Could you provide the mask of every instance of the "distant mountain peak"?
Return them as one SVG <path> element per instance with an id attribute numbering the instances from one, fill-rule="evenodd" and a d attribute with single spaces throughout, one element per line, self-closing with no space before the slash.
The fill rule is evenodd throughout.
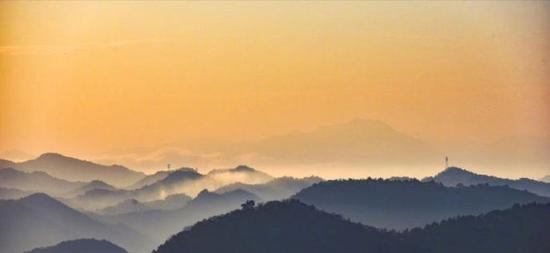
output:
<path id="1" fill-rule="evenodd" d="M 452 166 L 445 169 L 445 170 L 439 173 L 440 174 L 456 173 L 457 174 L 476 174 L 472 172 L 462 168 Z"/>
<path id="2" fill-rule="evenodd" d="M 260 172 L 255 169 L 246 165 L 238 165 L 238 166 L 234 168 L 224 169 L 214 169 L 208 173 L 211 174 L 218 174 L 225 173 L 230 172 L 228 173 L 235 172 L 246 172 L 244 173 L 251 172 Z"/>
<path id="3" fill-rule="evenodd" d="M 90 181 L 95 179 L 99 179 L 110 184 L 119 185 L 126 185 L 136 181 L 144 177 L 144 173 L 131 170 L 121 165 L 105 165 L 82 159 L 66 156 L 58 153 L 48 152 L 49 153 L 44 153 L 33 159 L 18 163 L 13 167 L 26 171 L 43 171 L 53 176 L 73 181 Z"/>
<path id="4" fill-rule="evenodd" d="M 41 158 L 58 157 L 62 157 L 67 158 L 67 156 L 65 156 L 59 153 L 53 152 L 47 152 L 42 154 L 38 157 Z"/>
<path id="5" fill-rule="evenodd" d="M 112 187 L 112 186 L 100 180 L 94 180 L 90 182 L 89 185 L 98 186 Z"/>
<path id="6" fill-rule="evenodd" d="M 64 204 L 44 193 L 35 193 L 21 199 L 20 200 L 24 203 L 43 204 L 47 203 L 58 204 L 64 205 Z"/>
<path id="7" fill-rule="evenodd" d="M 87 161 L 86 161 L 71 157 L 63 155 L 59 153 L 52 152 L 48 152 L 42 154 L 33 160 L 38 160 L 57 161 L 76 161 L 89 162 Z"/>
<path id="8" fill-rule="evenodd" d="M 239 188 L 240 189 L 236 189 L 228 192 L 225 194 L 232 195 L 239 195 L 243 194 L 250 195 L 254 195 L 248 191 L 247 191 L 243 189 Z"/>
<path id="9" fill-rule="evenodd" d="M 180 169 L 169 173 L 165 178 L 161 180 L 161 182 L 168 183 L 176 183 L 181 181 L 182 180 L 188 180 L 186 179 L 193 180 L 202 177 L 202 174 L 198 173 L 196 170 L 192 169 Z"/>
<path id="10" fill-rule="evenodd" d="M 256 172 L 257 170 L 246 165 L 240 165 L 232 169 L 232 171 L 239 172 Z"/>
<path id="11" fill-rule="evenodd" d="M 198 173 L 198 172 L 195 168 L 187 167 L 181 167 L 173 171 L 182 171 L 193 172 Z M 169 170 L 168 172 L 170 172 Z"/>
<path id="12" fill-rule="evenodd" d="M 256 183 L 265 182 L 270 180 L 274 178 L 270 175 L 262 171 L 257 170 L 249 166 L 245 165 L 238 165 L 238 166 L 234 168 L 224 169 L 214 169 L 209 172 L 208 175 L 224 175 L 222 174 L 229 175 L 233 174 L 237 175 L 240 174 L 249 175 L 253 177 L 255 178 L 250 178 L 248 179 L 252 181 L 244 181 L 240 183 Z"/>

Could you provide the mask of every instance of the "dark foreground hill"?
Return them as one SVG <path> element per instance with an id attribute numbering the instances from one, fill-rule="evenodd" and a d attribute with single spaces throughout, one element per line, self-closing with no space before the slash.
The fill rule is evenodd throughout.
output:
<path id="1" fill-rule="evenodd" d="M 521 178 L 516 180 L 496 177 L 487 175 L 477 174 L 470 171 L 455 167 L 450 167 L 445 170 L 432 177 L 425 178 L 421 181 L 432 181 L 439 182 L 447 186 L 455 186 L 459 184 L 465 185 L 465 186 L 481 184 L 486 184 L 498 186 L 506 185 L 512 188 L 520 190 L 526 190 L 541 196 L 550 197 L 550 183 L 526 178 Z"/>
<path id="2" fill-rule="evenodd" d="M 127 253 L 126 250 L 110 242 L 105 240 L 85 239 L 77 239 L 79 240 L 65 241 L 53 246 L 37 248 L 27 252 L 26 253 L 84 253 Z"/>
<path id="3" fill-rule="evenodd" d="M 219 215 L 239 208 L 241 204 L 249 200 L 262 201 L 257 196 L 244 190 L 240 189 L 220 194 L 204 190 L 196 197 L 184 206 L 180 208 L 172 210 L 154 210 L 114 215 L 113 216 L 107 215 L 96 217 L 115 224 L 122 224 L 135 229 L 147 235 L 154 240 L 150 247 L 156 247 L 170 236 L 187 226 L 189 226 L 201 220 L 215 215 Z"/>
<path id="4" fill-rule="evenodd" d="M 175 235 L 157 249 L 154 253 L 172 253 L 199 252 L 203 253 L 234 252 L 246 253 L 251 252 L 273 253 L 285 252 L 289 253 L 318 252 L 345 252 L 349 253 L 358 252 L 376 252 L 380 253 L 389 252 L 393 248 L 399 248 L 399 242 L 393 239 L 393 234 L 347 221 L 339 216 L 318 211 L 312 206 L 306 205 L 294 200 L 280 202 L 269 202 L 257 208 L 248 208 L 231 212 L 225 215 L 211 218 L 196 224 L 188 230 Z"/>
<path id="5" fill-rule="evenodd" d="M 506 186 L 496 186 L 482 185 L 463 187 L 447 187 L 439 183 L 431 182 L 422 182 L 415 180 L 398 181 L 377 179 L 378 180 L 369 179 L 365 180 L 345 180 L 320 182 L 297 193 L 293 198 L 315 206 L 322 210 L 340 214 L 355 221 L 381 228 L 400 229 L 417 227 L 458 215 L 474 215 L 484 213 L 492 210 L 508 208 L 517 203 L 523 204 L 533 202 L 545 203 L 550 202 L 548 198 L 538 196 L 529 192 L 510 188 Z"/>
<path id="6" fill-rule="evenodd" d="M 425 252 L 468 253 L 539 253 L 550 252 L 550 204 L 528 204 L 526 205 L 514 205 L 511 209 L 493 211 L 485 215 L 475 216 L 466 216 L 449 219 L 442 222 L 429 225 L 422 229 L 414 229 L 404 235 L 405 240 L 411 245 L 418 246 Z"/>
<path id="7" fill-rule="evenodd" d="M 55 244 L 63 241 L 84 238 L 108 239 L 136 253 L 145 252 L 145 246 L 150 245 L 150 239 L 137 232 L 122 225 L 111 225 L 100 222 L 88 216 L 69 207 L 45 194 L 40 193 L 16 200 L 4 200 L 0 201 L 0 252 L 5 253 L 18 253 L 38 247 Z"/>
<path id="8" fill-rule="evenodd" d="M 503 211 L 495 211 L 479 216 L 466 216 L 450 219 L 441 223 L 401 233 L 384 231 L 348 221 L 337 215 L 329 214 L 295 200 L 271 202 L 255 207 L 238 210 L 200 222 L 190 228 L 175 235 L 157 249 L 153 253 L 183 253 L 190 252 L 213 253 L 225 252 L 256 253 L 286 252 L 290 253 L 315 252 L 334 253 L 341 252 L 352 253 L 356 252 L 367 253 L 371 252 L 382 253 L 431 253 L 442 252 L 457 253 L 461 252 L 478 253 L 537 253 L 550 252 L 550 243 L 548 236 L 550 232 L 550 204 L 531 204 L 523 206 L 518 205 Z"/>

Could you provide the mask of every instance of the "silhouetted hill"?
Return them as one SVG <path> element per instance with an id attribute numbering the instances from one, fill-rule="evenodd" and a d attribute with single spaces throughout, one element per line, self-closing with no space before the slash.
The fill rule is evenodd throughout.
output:
<path id="1" fill-rule="evenodd" d="M 38 158 L 19 163 L 18 163 L 13 167 L 26 171 L 43 171 L 53 176 L 73 181 L 86 181 L 99 180 L 116 185 L 128 185 L 137 181 L 145 176 L 143 173 L 134 171 L 119 165 L 114 165 L 106 166 L 87 161 L 65 156 L 55 153 L 46 153 L 39 156 Z"/>
<path id="2" fill-rule="evenodd" d="M 0 252 L 5 253 L 18 253 L 35 248 L 40 246 L 51 245 L 64 241 L 82 238 L 89 238 L 108 239 L 137 253 L 146 250 L 145 245 L 149 244 L 150 240 L 146 237 L 122 225 L 111 225 L 102 223 L 95 220 L 86 215 L 75 210 L 52 198 L 45 194 L 40 193 L 16 200 L 6 200 L 0 201 L 0 246 Z"/>
<path id="3" fill-rule="evenodd" d="M 432 180 L 443 184 L 447 186 L 455 186 L 458 184 L 466 185 L 466 186 L 479 184 L 500 185 L 508 185 L 509 187 L 521 190 L 526 190 L 542 196 L 550 197 L 550 183 L 547 183 L 525 178 L 523 178 L 516 180 L 500 178 L 492 176 L 478 174 L 456 167 L 450 167 L 433 177 L 424 178 L 423 181 L 428 181 Z"/>
<path id="4" fill-rule="evenodd" d="M 210 171 L 207 175 L 212 178 L 219 181 L 226 182 L 238 182 L 252 184 L 258 184 L 267 182 L 273 179 L 271 175 L 254 169 L 245 165 L 240 165 L 236 167 L 231 169 L 217 169 Z"/>
<path id="5" fill-rule="evenodd" d="M 414 229 L 406 233 L 404 237 L 410 244 L 421 245 L 422 252 L 436 252 L 457 253 L 472 252 L 495 253 L 541 253 L 550 252 L 550 204 L 528 204 L 522 206 L 516 205 L 509 209 L 498 211 L 493 211 L 485 215 L 459 217 L 453 218 L 427 226 L 423 229 Z"/>
<path id="6" fill-rule="evenodd" d="M 25 191 L 17 189 L 12 188 L 8 188 L 0 187 L 0 199 L 16 199 L 24 197 L 29 195 L 33 193 L 31 192 Z"/>
<path id="7" fill-rule="evenodd" d="M 251 184 L 235 183 L 224 186 L 216 190 L 216 192 L 221 193 L 232 191 L 238 189 L 242 189 L 252 193 L 258 196 L 265 201 L 280 200 L 285 199 L 293 195 L 302 189 L 306 188 L 315 183 L 322 181 L 322 179 L 318 177 L 295 178 L 289 177 L 280 177 L 263 184 Z"/>
<path id="8" fill-rule="evenodd" d="M 550 204 L 533 204 L 518 206 L 502 211 L 494 211 L 485 215 L 457 217 L 435 224 L 400 233 L 389 232 L 347 221 L 340 216 L 319 211 L 315 207 L 303 204 L 295 200 L 275 201 L 255 207 L 238 210 L 202 221 L 173 236 L 158 248 L 154 253 L 176 253 L 195 252 L 208 253 L 231 252 L 249 253 L 292 252 L 300 253 L 304 252 L 349 253 L 357 252 L 396 253 L 437 253 L 441 252 L 458 253 L 537 253 L 550 252 L 550 242 L 548 238 L 550 231 Z"/>
<path id="9" fill-rule="evenodd" d="M 175 235 L 158 248 L 154 253 L 199 252 L 205 253 L 232 252 L 260 252 L 264 253 L 277 252 L 299 253 L 308 252 L 345 252 L 349 253 L 358 252 L 376 252 L 380 253 L 391 252 L 391 248 L 399 248 L 399 241 L 393 240 L 393 236 L 389 233 L 380 231 L 376 229 L 347 221 L 336 215 L 325 213 L 317 210 L 312 206 L 306 205 L 294 200 L 280 202 L 269 202 L 256 208 L 248 208 L 234 211 L 222 216 L 214 217 L 200 222 L 194 225 L 189 229 Z"/>
<path id="10" fill-rule="evenodd" d="M 55 195 L 63 194 L 68 191 L 73 190 L 83 185 L 81 182 L 71 182 L 53 177 L 46 173 L 42 172 L 31 172 L 29 173 L 10 168 L 0 169 L 0 185 L 3 187 L 16 188 L 22 190 L 34 192 L 44 192 Z"/>
<path id="11" fill-rule="evenodd" d="M 447 218 L 459 215 L 479 214 L 493 210 L 507 208 L 517 203 L 544 202 L 550 202 L 548 198 L 538 196 L 526 191 L 522 191 L 503 186 L 495 186 L 481 185 L 465 187 L 446 187 L 440 183 L 430 182 L 421 182 L 416 180 L 398 181 L 377 179 L 357 180 L 324 181 L 302 190 L 293 197 L 305 203 L 314 205 L 322 210 L 337 213 L 357 222 L 383 228 L 400 229 L 420 226 Z"/>
<path id="12" fill-rule="evenodd" d="M 83 253 L 128 253 L 126 250 L 106 240 L 86 239 L 77 239 L 79 240 L 65 241 L 60 243 L 53 246 L 37 248 L 25 253 Z"/>
<path id="13" fill-rule="evenodd" d="M 194 195 L 204 187 L 203 185 L 209 183 L 209 180 L 203 175 L 191 168 L 181 168 L 171 172 L 164 178 L 156 182 L 132 191 L 133 196 L 137 199 L 144 201 L 150 201 L 160 199 L 172 194 L 177 194 L 182 193 Z"/>
<path id="14" fill-rule="evenodd" d="M 181 208 L 173 210 L 155 210 L 131 213 L 113 216 L 103 216 L 104 219 L 112 223 L 120 223 L 124 224 L 150 236 L 156 242 L 153 246 L 157 246 L 164 241 L 171 235 L 181 230 L 185 227 L 193 224 L 201 220 L 215 215 L 219 215 L 235 209 L 240 208 L 241 204 L 249 200 L 262 201 L 256 196 L 241 189 L 235 191 L 218 194 L 213 192 L 203 191 Z"/>
<path id="15" fill-rule="evenodd" d="M 166 170 L 164 171 L 159 171 L 151 175 L 146 176 L 140 180 L 125 188 L 130 189 L 138 189 L 148 185 L 152 184 L 165 178 L 173 171 Z"/>
<path id="16" fill-rule="evenodd" d="M 89 191 L 97 189 L 114 191 L 117 188 L 104 182 L 99 180 L 94 180 L 74 190 L 69 192 L 68 195 L 72 196 L 76 196 L 84 194 Z"/>
<path id="17" fill-rule="evenodd" d="M 231 202 L 237 205 L 243 204 L 243 200 L 247 200 L 262 201 L 259 197 L 253 194 L 242 189 L 237 189 L 232 191 L 231 191 L 220 194 L 206 190 L 201 191 L 197 196 L 197 197 L 188 202 L 187 206 L 192 207 L 199 209 L 204 209 L 215 208 L 221 204 L 224 205 Z"/>
<path id="18" fill-rule="evenodd" d="M 162 184 L 166 186 L 170 186 L 174 184 L 180 183 L 183 181 L 191 180 L 195 180 L 200 178 L 204 176 L 198 172 L 194 169 L 190 168 L 181 168 L 177 170 L 170 173 L 163 179 L 157 182 L 157 183 Z"/>

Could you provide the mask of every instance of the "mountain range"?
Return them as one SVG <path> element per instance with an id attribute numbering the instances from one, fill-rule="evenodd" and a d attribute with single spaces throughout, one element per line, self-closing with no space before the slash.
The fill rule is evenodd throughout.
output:
<path id="1" fill-rule="evenodd" d="M 3 160 L 0 165 L 6 168 L 8 167 L 27 172 L 40 171 L 45 172 L 55 177 L 73 181 L 87 181 L 100 180 L 107 183 L 122 186 L 129 185 L 137 181 L 146 175 L 141 172 L 133 171 L 123 166 L 117 165 L 112 165 L 108 166 L 95 163 L 70 157 L 55 153 L 45 153 L 34 159 L 18 163 Z"/>
<path id="2" fill-rule="evenodd" d="M 501 178 L 492 176 L 478 174 L 456 167 L 450 167 L 439 173 L 433 177 L 424 178 L 423 181 L 432 181 L 439 182 L 447 186 L 455 186 L 459 184 L 467 186 L 481 184 L 486 184 L 498 186 L 499 185 L 506 185 L 512 188 L 529 191 L 542 196 L 550 197 L 550 183 L 535 180 L 526 178 L 517 179 L 517 180 Z"/>
<path id="3" fill-rule="evenodd" d="M 328 212 L 340 214 L 354 221 L 381 228 L 396 229 L 403 229 L 421 226 L 455 216 L 462 215 L 479 214 L 493 210 L 507 208 L 517 203 L 527 203 L 536 202 L 543 203 L 550 202 L 549 198 L 542 197 L 526 191 L 522 191 L 503 186 L 476 185 L 472 186 L 447 187 L 442 184 L 434 182 L 422 182 L 415 180 L 400 181 L 377 179 L 355 180 L 345 180 L 323 181 L 302 190 L 292 197 L 304 203 L 313 205 L 320 209 Z"/>
<path id="4" fill-rule="evenodd" d="M 105 166 L 48 152 L 33 160 L 19 163 L 0 159 L 0 181 L 0 200 L 0 215 L 0 253 L 17 253 L 66 241 L 70 242 L 35 250 L 60 250 L 68 245 L 107 244 L 103 241 L 79 241 L 83 238 L 108 239 L 134 253 L 143 253 L 153 249 L 178 231 L 192 231 L 196 222 L 220 215 L 205 222 L 238 213 L 245 220 L 252 211 L 253 220 L 265 225 L 278 220 L 292 219 L 285 208 L 296 211 L 296 218 L 303 219 L 295 225 L 309 226 L 310 230 L 295 229 L 292 233 L 311 234 L 299 241 L 278 234 L 283 227 L 274 225 L 266 231 L 268 235 L 279 236 L 282 241 L 292 240 L 285 246 L 292 250 L 335 252 L 337 245 L 344 251 L 354 252 L 358 247 L 367 252 L 447 252 L 447 248 L 438 242 L 427 248 L 427 240 L 437 234 L 444 235 L 457 227 L 473 229 L 472 220 L 484 226 L 485 218 L 473 217 L 466 219 L 463 215 L 479 215 L 495 210 L 502 210 L 518 204 L 550 202 L 548 183 L 523 178 L 515 180 L 477 174 L 463 169 L 451 167 L 434 176 L 419 181 L 413 178 L 395 177 L 389 179 L 341 180 L 324 180 L 315 176 L 303 178 L 276 177 L 244 165 L 232 168 L 216 169 L 204 174 L 193 168 L 183 167 L 179 169 L 138 176 L 133 180 L 105 180 L 107 169 L 118 175 L 127 171 L 117 166 Z M 341 128 L 361 134 L 366 124 L 381 135 L 388 128 L 371 122 L 355 122 L 345 127 L 341 126 L 319 130 L 315 133 L 330 136 L 332 132 L 341 134 Z M 49 173 L 59 173 L 72 167 L 77 171 L 89 171 L 91 180 L 70 180 L 57 178 Z M 209 253 L 211 248 L 187 242 L 183 249 Z M 243 244 L 234 249 L 247 252 L 260 246 Z M 319 222 L 332 231 L 318 231 L 309 222 Z M 495 249 L 493 238 L 487 238 L 487 253 Z M 311 245 L 316 239 L 334 237 L 333 241 Z M 355 231 L 348 239 L 334 233 L 345 234 L 346 228 Z M 241 229 L 250 227 L 251 231 L 261 232 L 254 225 L 246 223 Z M 281 216 L 272 216 L 273 221 L 262 221 L 269 214 L 277 215 L 280 210 Z M 267 244 L 267 251 L 285 249 Z M 264 235 L 248 235 L 262 242 Z M 323 217 L 304 218 L 299 215 L 319 215 Z M 531 210 L 539 210 L 542 205 L 532 205 Z M 387 229 L 397 229 L 405 232 L 388 232 Z M 395 139 L 395 135 L 390 134 L 383 138 Z M 229 223 L 238 225 L 242 220 L 236 220 Z M 454 243 L 451 239 L 444 237 L 446 243 Z M 273 200 L 285 200 L 281 202 L 263 203 Z M 43 166 L 48 172 L 36 171 Z M 269 211 L 253 212 L 268 207 Z M 500 217 L 497 212 L 493 212 L 491 217 Z M 222 237 L 222 242 L 234 247 Z M 525 210 L 526 206 L 511 208 Z M 218 228 L 224 232 L 226 224 Z M 253 207 L 255 203 L 261 203 L 258 208 Z M 201 241 L 192 235 L 193 241 Z M 486 234 L 476 234 L 484 238 Z M 536 235 L 529 235 L 537 240 Z"/>
<path id="5" fill-rule="evenodd" d="M 81 182 L 71 182 L 66 180 L 55 178 L 44 172 L 39 171 L 29 172 L 25 172 L 10 168 L 0 169 L 0 185 L 3 187 L 7 187 L 25 191 L 38 192 L 42 192 L 50 194 L 59 195 L 75 190 L 85 184 Z"/>
<path id="6" fill-rule="evenodd" d="M 194 196 L 203 190 L 207 189 L 212 191 L 228 184 L 239 182 L 247 183 L 264 182 L 273 179 L 270 175 L 246 166 L 241 165 L 234 168 L 215 170 L 207 174 L 202 174 L 192 168 L 183 167 L 179 169 L 165 172 L 165 176 L 153 175 L 157 182 L 150 178 L 145 178 L 146 182 L 140 181 L 139 185 L 145 185 L 136 189 L 117 189 L 97 188 L 89 190 L 73 199 L 69 203 L 80 208 L 91 210 L 95 207 L 95 209 L 101 209 L 115 205 L 125 200 L 134 199 L 140 202 L 150 202 L 165 199 L 167 196 L 175 194 L 184 194 L 190 196 Z M 94 206 L 89 206 L 90 202 Z"/>
<path id="7" fill-rule="evenodd" d="M 463 216 L 450 219 L 421 228 L 400 233 L 382 230 L 349 221 L 336 214 L 329 214 L 295 200 L 269 202 L 255 207 L 247 206 L 224 215 L 204 220 L 173 236 L 152 253 L 198 252 L 205 253 L 232 252 L 250 253 L 259 252 L 268 253 L 283 252 L 296 253 L 309 252 L 332 253 L 341 252 L 356 253 L 433 253 L 438 252 L 461 253 L 465 252 L 502 253 L 541 253 L 550 251 L 550 242 L 547 237 L 550 232 L 550 220 L 547 215 L 550 211 L 550 204 L 541 204 L 517 205 L 502 211 L 494 211 L 478 216 Z"/>

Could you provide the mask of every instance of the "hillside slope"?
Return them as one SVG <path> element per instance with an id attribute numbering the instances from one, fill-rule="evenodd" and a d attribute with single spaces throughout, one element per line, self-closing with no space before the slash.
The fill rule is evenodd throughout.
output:
<path id="1" fill-rule="evenodd" d="M 193 252 L 210 253 L 228 252 L 251 253 L 274 253 L 279 252 L 300 253 L 307 252 L 338 253 L 342 252 L 351 253 L 439 253 L 443 252 L 456 253 L 537 253 L 550 252 L 550 242 L 547 237 L 550 233 L 550 204 L 532 204 L 521 206 L 517 205 L 504 211 L 494 211 L 484 215 L 456 217 L 430 226 L 400 233 L 384 231 L 345 220 L 340 216 L 320 211 L 313 207 L 295 200 L 269 202 L 255 207 L 248 207 L 202 221 L 172 237 L 156 249 L 154 253 L 189 253 Z"/>
<path id="2" fill-rule="evenodd" d="M 415 180 L 400 181 L 376 179 L 368 179 L 366 180 L 345 180 L 320 182 L 302 190 L 293 197 L 305 203 L 313 205 L 323 210 L 340 214 L 355 221 L 381 228 L 398 229 L 410 228 L 420 226 L 447 218 L 459 215 L 479 214 L 497 209 L 503 209 L 508 208 L 517 203 L 550 202 L 550 199 L 536 195 L 526 191 L 522 191 L 503 186 L 491 186 L 483 185 L 464 187 L 447 187 L 441 184 L 433 182 L 422 182 Z"/>
<path id="3" fill-rule="evenodd" d="M 38 247 L 55 244 L 63 241 L 84 238 L 108 239 L 136 253 L 145 252 L 144 246 L 151 242 L 148 238 L 137 232 L 121 225 L 112 225 L 99 222 L 86 215 L 75 210 L 52 198 L 47 195 L 40 193 L 16 200 L 8 200 L 0 201 L 0 252 L 5 253 L 18 253 Z"/>
<path id="4" fill-rule="evenodd" d="M 520 190 L 526 190 L 541 196 L 550 197 L 550 183 L 524 178 L 518 179 L 516 180 L 496 177 L 492 176 L 477 174 L 470 171 L 455 167 L 450 167 L 439 173 L 433 177 L 429 177 L 422 180 L 423 181 L 432 181 L 439 182 L 447 186 L 455 186 L 459 184 L 465 185 L 465 186 L 481 184 L 486 184 L 498 186 L 506 185 L 512 188 Z"/>

